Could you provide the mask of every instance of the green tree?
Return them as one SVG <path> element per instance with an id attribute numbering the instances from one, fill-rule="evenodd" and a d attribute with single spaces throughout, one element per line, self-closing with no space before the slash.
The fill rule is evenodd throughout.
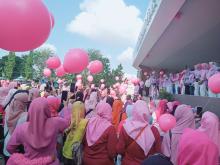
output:
<path id="1" fill-rule="evenodd" d="M 24 61 L 23 57 L 16 56 L 15 59 L 15 64 L 12 76 L 13 79 L 17 78 L 22 75 L 23 75 L 24 69 Z"/>
<path id="2" fill-rule="evenodd" d="M 48 58 L 52 56 L 53 54 L 52 50 L 48 49 L 45 49 L 41 50 L 37 50 L 32 52 L 33 58 L 33 62 L 34 66 L 33 64 L 34 71 L 33 78 L 35 79 L 39 79 L 37 80 L 41 79 L 43 71 L 44 68 L 46 67 L 45 62 Z"/>
<path id="3" fill-rule="evenodd" d="M 122 82 L 122 79 L 124 75 L 123 68 L 123 67 L 120 63 L 115 70 L 114 68 L 112 71 L 112 75 L 114 82 L 112 83 L 116 83 L 115 76 L 116 78 L 116 76 L 120 78 L 119 82 Z"/>
<path id="4" fill-rule="evenodd" d="M 33 79 L 33 51 L 29 51 L 31 52 L 29 54 L 24 56 L 25 61 L 24 68 L 24 77 L 27 79 Z"/>
<path id="5" fill-rule="evenodd" d="M 12 75 L 13 77 L 13 72 L 15 67 L 16 61 L 16 56 L 14 52 L 9 52 L 9 55 L 7 56 L 7 60 L 5 61 L 4 70 L 5 75 L 7 79 L 11 80 L 13 78 Z"/>

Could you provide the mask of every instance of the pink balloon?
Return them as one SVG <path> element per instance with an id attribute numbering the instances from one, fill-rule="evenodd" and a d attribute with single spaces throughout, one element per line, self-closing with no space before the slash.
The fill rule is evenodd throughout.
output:
<path id="1" fill-rule="evenodd" d="M 208 86 L 211 91 L 216 94 L 220 93 L 220 73 L 216 73 L 218 74 L 215 74 L 208 79 Z"/>
<path id="2" fill-rule="evenodd" d="M 161 129 L 162 130 L 165 132 L 166 132 L 175 127 L 176 123 L 176 119 L 173 115 L 169 114 L 164 114 L 160 116 L 158 122 Z"/>
<path id="3" fill-rule="evenodd" d="M 51 57 L 50 56 L 46 62 L 47 68 L 54 69 L 58 68 L 59 66 L 60 68 L 61 62 L 59 58 L 60 57 L 55 56 Z"/>
<path id="4" fill-rule="evenodd" d="M 66 72 L 71 73 L 79 73 L 83 71 L 87 66 L 89 62 L 89 60 L 88 53 L 85 51 L 81 49 L 71 49 L 65 56 L 63 65 Z"/>
<path id="5" fill-rule="evenodd" d="M 160 75 L 163 75 L 164 73 L 164 71 L 160 71 Z"/>
<path id="6" fill-rule="evenodd" d="M 116 88 L 120 87 L 120 83 L 117 83 L 115 84 Z"/>
<path id="7" fill-rule="evenodd" d="M 91 88 L 94 89 L 95 88 L 95 84 L 91 84 Z"/>
<path id="8" fill-rule="evenodd" d="M 82 78 L 82 74 L 81 76 L 80 74 L 76 76 L 77 81 L 78 80 L 81 80 Z"/>
<path id="9" fill-rule="evenodd" d="M 104 83 L 104 79 L 101 79 L 100 82 L 103 83 Z"/>
<path id="10" fill-rule="evenodd" d="M 56 74 L 58 77 L 62 77 L 66 74 L 64 69 L 62 65 L 60 67 L 56 69 Z"/>
<path id="11" fill-rule="evenodd" d="M 55 22 L 54 17 L 52 13 L 50 13 L 51 23 L 51 28 L 54 28 Z"/>
<path id="12" fill-rule="evenodd" d="M 90 62 L 89 66 L 88 67 L 89 70 L 91 74 L 98 74 L 102 72 L 103 70 L 103 65 L 101 61 L 97 60 Z"/>
<path id="13" fill-rule="evenodd" d="M 105 84 L 101 84 L 101 89 L 104 89 L 105 88 Z"/>
<path id="14" fill-rule="evenodd" d="M 63 80 L 59 79 L 58 78 L 58 82 L 59 84 L 63 83 Z"/>
<path id="15" fill-rule="evenodd" d="M 87 78 L 88 81 L 91 82 L 93 81 L 93 76 L 89 75 Z"/>
<path id="16" fill-rule="evenodd" d="M 50 77 L 51 75 L 51 70 L 47 68 L 46 67 L 43 71 L 44 76 L 46 77 Z"/>
<path id="17" fill-rule="evenodd" d="M 119 79 L 118 75 L 117 77 L 116 75 L 115 80 L 118 81 Z"/>
<path id="18" fill-rule="evenodd" d="M 47 8 L 41 0 L 0 0 L 0 20 L 1 24 L 0 31 L 0 48 L 10 51 L 16 52 L 27 51 L 33 50 L 40 46 L 48 39 L 51 29 L 51 19 L 50 14 Z"/>
<path id="19" fill-rule="evenodd" d="M 141 81 L 137 78 L 134 78 L 131 80 L 133 84 L 136 84 L 140 82 Z"/>
<path id="20" fill-rule="evenodd" d="M 122 85 L 119 87 L 119 92 L 120 94 L 124 94 L 126 91 L 126 87 Z"/>

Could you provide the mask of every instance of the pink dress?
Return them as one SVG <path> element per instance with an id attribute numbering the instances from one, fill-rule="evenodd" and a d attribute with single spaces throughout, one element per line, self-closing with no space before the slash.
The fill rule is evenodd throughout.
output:
<path id="1" fill-rule="evenodd" d="M 10 140 L 9 141 L 7 147 L 8 152 L 12 154 L 15 153 L 16 153 L 16 148 L 21 144 L 23 144 L 25 151 L 25 152 L 24 156 L 29 159 L 34 159 L 42 157 L 52 156 L 56 156 L 57 155 L 56 151 L 57 137 L 58 134 L 64 131 L 64 129 L 68 127 L 68 122 L 65 121 L 67 120 L 57 117 L 55 117 L 48 119 L 51 125 L 53 125 L 53 129 L 47 131 L 53 131 L 53 134 L 55 135 L 52 136 L 51 143 L 46 147 L 44 149 L 36 150 L 31 147 L 28 142 L 31 139 L 27 139 L 24 137 L 29 137 L 24 135 L 28 132 L 27 131 L 28 122 L 25 123 L 18 126 L 13 133 Z M 58 159 L 57 159 L 50 165 L 58 165 L 60 164 Z M 7 163 L 7 165 L 12 165 L 12 163 Z"/>

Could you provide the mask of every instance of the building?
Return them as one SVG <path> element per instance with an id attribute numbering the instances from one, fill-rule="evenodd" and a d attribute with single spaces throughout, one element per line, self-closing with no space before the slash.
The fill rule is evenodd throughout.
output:
<path id="1" fill-rule="evenodd" d="M 133 66 L 138 70 L 138 74 L 143 76 L 143 72 L 155 70 L 157 71 L 162 69 L 171 72 L 179 72 L 185 69 L 185 67 L 192 67 L 196 64 L 206 62 L 214 61 L 220 63 L 220 0 L 150 0 L 150 2 L 146 14 L 143 27 L 139 36 L 137 44 L 134 53 L 134 58 Z M 190 104 L 193 106 L 201 106 L 206 110 L 211 110 L 220 116 L 219 105 L 220 107 L 220 99 L 216 98 L 201 97 L 181 95 L 175 95 L 176 99 L 183 103 Z"/>

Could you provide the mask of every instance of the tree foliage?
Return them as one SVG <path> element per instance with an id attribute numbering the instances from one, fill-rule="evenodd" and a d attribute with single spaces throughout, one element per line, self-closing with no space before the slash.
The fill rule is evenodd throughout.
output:
<path id="1" fill-rule="evenodd" d="M 9 56 L 8 54 L 6 61 L 5 62 L 4 69 L 5 77 L 10 80 L 13 78 L 13 76 L 12 78 L 13 74 L 16 62 L 16 56 L 14 52 L 9 52 Z"/>
<path id="2" fill-rule="evenodd" d="M 45 67 L 45 62 L 49 57 L 53 55 L 54 51 L 53 53 L 50 49 L 40 49 L 42 50 L 37 50 L 28 52 L 27 54 L 23 54 L 22 56 L 16 56 L 15 53 L 11 52 L 7 55 L 2 57 L 2 59 L 0 59 L 0 73 L 2 73 L 2 76 L 7 78 L 10 79 L 14 79 L 22 75 L 25 79 L 30 80 L 34 79 L 35 80 L 41 80 L 43 76 L 42 74 Z M 104 78 L 106 86 L 111 86 L 115 83 L 116 83 L 115 77 L 117 76 L 121 78 L 122 78 L 124 74 L 123 72 L 123 68 L 121 64 L 116 67 L 115 69 L 111 69 L 110 62 L 110 60 L 106 57 L 98 50 L 93 49 L 89 49 L 88 52 L 90 61 L 99 60 L 103 63 L 103 70 L 104 71 L 99 74 L 95 75 L 93 75 L 94 79 L 93 83 L 97 85 L 100 85 L 100 80 Z M 76 75 L 72 74 L 68 74 L 63 77 L 63 78 L 67 80 L 70 84 L 73 80 L 75 80 Z M 83 82 L 87 83 L 87 76 L 89 75 L 89 71 L 86 69 L 81 73 L 83 77 Z M 52 77 L 50 78 L 54 79 L 55 75 L 54 71 L 52 73 Z"/>

